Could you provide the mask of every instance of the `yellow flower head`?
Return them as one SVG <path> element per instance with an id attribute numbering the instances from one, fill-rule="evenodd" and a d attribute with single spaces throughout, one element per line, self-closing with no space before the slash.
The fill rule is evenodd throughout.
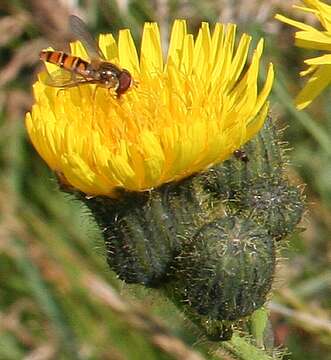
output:
<path id="1" fill-rule="evenodd" d="M 99 35 L 99 46 L 109 61 L 130 71 L 137 84 L 118 99 L 109 90 L 95 85 L 81 85 L 63 89 L 47 86 L 40 80 L 34 84 L 35 105 L 26 117 L 26 125 L 33 144 L 45 162 L 69 184 L 87 194 L 115 196 L 117 188 L 133 191 L 143 191 L 157 187 L 164 183 L 179 180 L 228 158 L 260 129 L 267 115 L 268 107 L 266 100 L 273 82 L 273 68 L 270 63 L 265 84 L 259 93 L 257 83 L 263 40 L 259 42 L 248 65 L 247 60 L 251 37 L 246 34 L 242 35 L 235 50 L 235 38 L 236 26 L 217 24 L 212 34 L 207 23 L 203 23 L 195 40 L 192 35 L 188 34 L 185 21 L 177 20 L 173 25 L 167 59 L 164 64 L 158 27 L 156 23 L 145 23 L 139 59 L 129 30 L 120 30 L 118 44 L 111 35 Z M 87 55 L 82 45 L 77 42 L 70 45 L 72 54 L 86 59 Z"/>
<path id="2" fill-rule="evenodd" d="M 318 0 L 303 0 L 305 7 L 299 6 L 293 6 L 296 8 L 308 13 L 314 14 L 319 21 L 322 27 L 322 30 L 318 30 L 311 26 L 288 18 L 284 16 L 277 14 L 276 19 L 300 29 L 295 33 L 295 44 L 299 47 L 310 49 L 323 50 L 331 52 L 331 6 L 324 3 Z M 300 110 L 308 106 L 331 82 L 331 53 L 305 60 L 305 63 L 309 66 L 307 70 L 300 72 L 300 76 L 311 75 L 311 76 L 305 86 L 298 95 L 296 99 L 296 106 Z"/>

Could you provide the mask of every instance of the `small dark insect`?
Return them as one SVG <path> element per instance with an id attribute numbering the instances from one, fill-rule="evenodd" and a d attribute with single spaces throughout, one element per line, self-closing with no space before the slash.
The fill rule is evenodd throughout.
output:
<path id="1" fill-rule="evenodd" d="M 51 73 L 44 81 L 47 85 L 64 88 L 76 86 L 82 84 L 96 84 L 99 86 L 110 89 L 114 89 L 118 98 L 124 93 L 135 83 L 129 71 L 120 68 L 116 65 L 106 60 L 104 55 L 96 42 L 88 31 L 85 22 L 76 16 L 72 15 L 69 18 L 70 28 L 75 37 L 82 42 L 88 53 L 91 60 L 87 61 L 75 56 L 69 55 L 61 51 L 56 51 L 42 50 L 39 57 L 42 61 L 51 63 L 57 65 L 62 69 Z"/>
<path id="2" fill-rule="evenodd" d="M 236 158 L 244 162 L 245 163 L 246 163 L 250 160 L 249 159 L 247 155 L 244 150 L 243 150 L 238 149 L 234 151 L 233 154 Z"/>

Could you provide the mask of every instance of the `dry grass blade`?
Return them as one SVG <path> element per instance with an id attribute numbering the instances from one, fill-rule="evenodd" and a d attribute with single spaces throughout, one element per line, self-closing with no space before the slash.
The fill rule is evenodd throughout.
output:
<path id="1" fill-rule="evenodd" d="M 23 326 L 22 321 L 23 313 L 30 311 L 33 305 L 29 302 L 25 300 L 20 300 L 10 306 L 6 313 L 0 313 L 0 334 L 5 331 L 9 331 L 15 335 L 19 339 L 21 343 L 28 347 L 33 347 L 37 342 L 36 338 L 34 338 L 28 330 Z"/>
<path id="2" fill-rule="evenodd" d="M 23 13 L 19 13 L 14 16 L 7 16 L 3 17 L 0 21 L 0 46 L 3 46 L 10 42 L 11 40 L 16 38 L 20 36 L 23 32 L 25 27 L 30 20 L 30 18 L 27 14 Z"/>
<path id="3" fill-rule="evenodd" d="M 51 39 L 55 41 L 60 41 L 63 45 L 68 39 L 68 19 L 70 12 L 68 7 L 63 4 L 63 2 L 56 0 L 27 0 L 26 3 L 31 7 L 34 18 L 37 24 L 40 28 L 42 33 Z"/>
<path id="4" fill-rule="evenodd" d="M 51 346 L 48 344 L 43 344 L 39 346 L 31 352 L 25 358 L 24 356 L 24 360 L 50 360 L 55 359 L 56 353 L 55 349 Z"/>
<path id="5" fill-rule="evenodd" d="M 284 316 L 297 323 L 301 324 L 302 327 L 308 330 L 309 329 L 316 332 L 322 331 L 327 333 L 331 336 L 331 323 L 328 319 L 324 319 L 316 317 L 317 316 L 303 311 L 294 310 L 280 304 L 273 302 L 268 306 L 272 312 L 277 313 Z"/>
<path id="6" fill-rule="evenodd" d="M 31 94 L 29 94 L 22 90 L 11 90 L 6 93 L 5 104 L 5 108 L 8 114 L 8 122 L 13 121 L 24 118 L 24 114 L 28 111 L 31 106 L 32 102 L 32 98 Z M 1 99 L 0 101 L 0 107 L 1 105 Z"/>
<path id="7" fill-rule="evenodd" d="M 115 312 L 122 315 L 124 320 L 133 328 L 141 330 L 148 336 L 153 344 L 166 353 L 178 360 L 203 360 L 205 357 L 190 349 L 180 340 L 172 335 L 168 329 L 156 319 L 146 313 L 136 305 L 132 305 L 122 298 L 105 282 L 93 275 L 84 275 L 83 280 L 84 286 L 90 290 L 92 294 L 108 306 Z"/>
<path id="8" fill-rule="evenodd" d="M 20 71 L 24 66 L 28 65 L 32 65 L 37 62 L 38 58 L 39 51 L 47 46 L 47 43 L 42 39 L 36 39 L 29 42 L 23 45 L 17 50 L 15 54 L 7 65 L 1 70 L 0 75 L 0 86 L 3 86 L 17 77 Z"/>

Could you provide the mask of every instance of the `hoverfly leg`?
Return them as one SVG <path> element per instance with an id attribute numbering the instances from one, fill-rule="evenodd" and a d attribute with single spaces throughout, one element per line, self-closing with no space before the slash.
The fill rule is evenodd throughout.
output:
<path id="1" fill-rule="evenodd" d="M 121 96 L 121 94 L 116 92 L 116 90 L 114 91 L 115 90 L 111 87 L 109 87 L 107 88 L 108 92 L 108 95 L 114 98 L 119 99 Z"/>
<path id="2" fill-rule="evenodd" d="M 77 86 L 79 94 L 79 97 L 82 98 L 83 98 L 83 93 L 81 89 L 81 86 Z"/>
<path id="3" fill-rule="evenodd" d="M 56 91 L 56 97 L 58 97 L 60 93 L 60 92 L 65 90 L 65 88 L 58 88 Z"/>
<path id="4" fill-rule="evenodd" d="M 99 86 L 97 85 L 96 84 L 93 90 L 92 97 L 93 104 L 95 104 L 96 97 L 97 95 L 97 91 Z"/>
<path id="5" fill-rule="evenodd" d="M 94 88 L 92 91 L 93 91 L 92 94 L 92 117 L 93 123 L 94 125 L 95 121 L 96 110 L 96 103 L 95 99 L 96 101 L 97 90 L 98 86 L 96 84 Z"/>

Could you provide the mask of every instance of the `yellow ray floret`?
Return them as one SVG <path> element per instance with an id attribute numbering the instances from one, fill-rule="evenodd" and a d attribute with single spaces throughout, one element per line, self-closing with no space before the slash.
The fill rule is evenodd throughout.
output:
<path id="1" fill-rule="evenodd" d="M 99 44 L 108 60 L 130 71 L 137 84 L 118 99 L 109 90 L 93 85 L 83 85 L 62 89 L 47 86 L 40 80 L 34 84 L 35 104 L 26 117 L 26 124 L 31 141 L 45 162 L 69 184 L 87 194 L 115 196 L 117 187 L 132 191 L 142 191 L 154 188 L 169 182 L 178 180 L 205 169 L 230 157 L 234 150 L 246 143 L 262 126 L 268 111 L 267 99 L 273 82 L 273 68 L 270 63 L 264 85 L 258 92 L 259 64 L 264 43 L 260 41 L 249 62 L 247 59 L 251 38 L 244 33 L 235 49 L 236 26 L 232 24 L 225 26 L 218 23 L 211 35 L 208 23 L 203 23 L 195 41 L 192 35 L 188 34 L 185 21 L 177 20 L 173 25 L 167 59 L 164 63 L 158 26 L 154 23 L 145 24 L 139 58 L 129 30 L 121 30 L 118 44 L 111 35 L 100 35 Z M 71 46 L 72 54 L 86 58 L 87 54 L 78 42 Z"/>
<path id="2" fill-rule="evenodd" d="M 295 44 L 299 47 L 324 51 L 331 52 L 331 6 L 324 3 L 318 0 L 302 0 L 306 7 L 294 6 L 299 10 L 313 14 L 319 20 L 322 29 L 319 30 L 311 26 L 298 21 L 293 20 L 281 15 L 276 15 L 276 19 L 295 27 L 299 29 L 295 35 Z M 302 109 L 308 106 L 331 82 L 331 54 L 326 54 L 326 55 L 315 57 L 317 58 L 308 59 L 304 62 L 310 67 L 304 71 L 300 72 L 301 77 L 302 76 L 310 75 L 311 76 L 306 84 L 296 98 L 296 105 L 298 109 Z"/>

